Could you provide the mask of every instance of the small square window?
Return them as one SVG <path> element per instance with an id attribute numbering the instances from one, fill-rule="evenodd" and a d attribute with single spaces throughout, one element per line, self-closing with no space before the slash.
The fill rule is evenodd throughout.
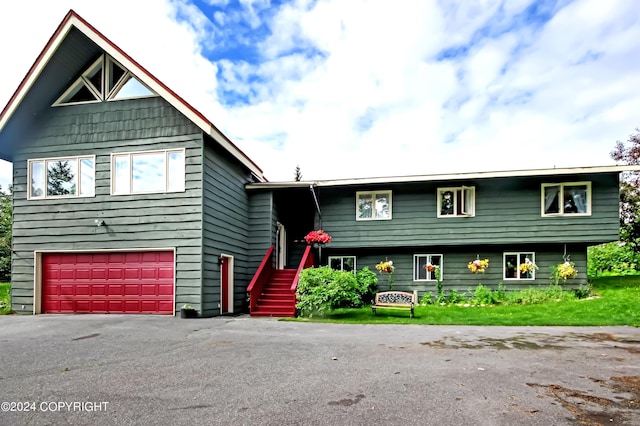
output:
<path id="1" fill-rule="evenodd" d="M 471 187 L 461 186 L 463 187 L 445 188 L 439 188 L 437 191 L 437 201 L 438 217 L 467 217 L 475 215 L 475 187 Z"/>
<path id="2" fill-rule="evenodd" d="M 332 269 L 342 271 L 346 271 L 355 273 L 356 269 L 356 256 L 329 256 L 329 265 Z"/>
<path id="3" fill-rule="evenodd" d="M 443 261 L 443 255 L 439 254 L 414 254 L 414 261 L 413 271 L 414 275 L 414 281 L 437 281 L 436 268 L 440 269 L 440 279 L 442 279 Z"/>
<path id="4" fill-rule="evenodd" d="M 356 220 L 386 220 L 391 219 L 392 211 L 391 191 L 366 191 L 357 192 L 356 196 L 357 200 L 356 211 Z"/>
<path id="5" fill-rule="evenodd" d="M 512 252 L 508 253 L 504 253 L 504 280 L 531 280 L 535 279 L 535 272 L 537 268 L 535 261 L 535 253 L 531 252 Z"/>

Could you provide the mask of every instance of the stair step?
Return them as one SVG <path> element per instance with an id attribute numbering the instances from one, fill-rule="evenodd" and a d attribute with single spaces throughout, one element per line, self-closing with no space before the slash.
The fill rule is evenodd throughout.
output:
<path id="1" fill-rule="evenodd" d="M 295 307 L 296 301 L 296 296 L 291 290 L 291 286 L 297 272 L 297 270 L 291 269 L 285 270 L 275 270 L 262 290 L 262 293 L 258 299 L 255 307 L 250 314 L 253 316 L 293 317 L 295 317 L 296 311 Z"/>
<path id="2" fill-rule="evenodd" d="M 269 306 L 287 307 L 292 308 L 295 304 L 296 303 L 292 301 L 272 300 L 259 300 L 257 304 L 258 307 Z"/>
<path id="3" fill-rule="evenodd" d="M 266 307 L 262 306 L 258 306 L 254 311 L 255 312 L 274 313 L 290 313 L 295 312 L 295 308 L 291 306 L 270 306 Z"/>

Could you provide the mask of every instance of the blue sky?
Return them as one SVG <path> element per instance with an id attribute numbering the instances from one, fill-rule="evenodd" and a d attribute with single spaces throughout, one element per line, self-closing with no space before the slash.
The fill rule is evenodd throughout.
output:
<path id="1" fill-rule="evenodd" d="M 626 0 L 478 1 L 295 0 L 291 1 L 247 0 L 113 0 L 106 4 L 89 0 L 40 0 L 33 2 L 3 2 L 0 7 L 0 52 L 5 60 L 0 96 L 3 107 L 67 11 L 72 8 L 212 121 L 263 169 L 269 180 L 291 180 L 298 164 L 305 179 L 322 179 L 600 165 L 612 164 L 609 154 L 617 140 L 625 140 L 640 124 L 640 4 Z M 0 165 L 0 183 L 4 189 L 11 175 L 10 164 Z"/>

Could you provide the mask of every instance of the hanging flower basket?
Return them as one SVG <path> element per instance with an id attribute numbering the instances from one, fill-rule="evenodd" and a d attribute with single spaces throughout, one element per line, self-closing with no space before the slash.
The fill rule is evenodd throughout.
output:
<path id="1" fill-rule="evenodd" d="M 376 265 L 376 269 L 380 272 L 383 273 L 393 273 L 393 272 L 395 268 L 392 261 L 382 261 Z"/>
<path id="2" fill-rule="evenodd" d="M 307 234 L 304 238 L 307 244 L 312 244 L 325 245 L 331 242 L 331 236 L 321 229 L 316 231 L 312 231 Z"/>
<path id="3" fill-rule="evenodd" d="M 392 290 L 393 288 L 394 277 L 393 273 L 396 267 L 393 265 L 393 261 L 387 260 L 380 262 L 375 266 L 378 272 L 388 274 L 388 290 Z"/>
<path id="4" fill-rule="evenodd" d="M 485 271 L 489 266 L 489 260 L 487 259 L 476 259 L 475 261 L 469 262 L 467 266 L 470 271 L 475 274 L 476 273 L 484 273 Z"/>
<path id="5" fill-rule="evenodd" d="M 574 263 L 569 261 L 564 261 L 566 262 L 558 264 L 554 267 L 552 267 L 552 277 L 554 278 L 556 285 L 561 279 L 565 282 L 569 279 L 576 278 L 578 272 L 576 268 Z"/>

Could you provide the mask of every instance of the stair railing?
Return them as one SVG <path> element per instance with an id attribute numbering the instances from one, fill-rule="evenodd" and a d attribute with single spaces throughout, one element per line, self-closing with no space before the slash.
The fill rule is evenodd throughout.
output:
<path id="1" fill-rule="evenodd" d="M 308 244 L 303 254 L 302 258 L 295 275 L 291 287 L 291 291 L 295 294 L 297 287 L 299 279 L 300 274 L 302 270 L 313 266 L 314 264 L 314 257 L 312 249 Z"/>
<path id="2" fill-rule="evenodd" d="M 250 283 L 247 290 L 250 296 L 250 312 L 254 311 L 257 305 L 258 299 L 259 299 L 265 285 L 269 279 L 273 272 L 273 263 L 272 258 L 274 250 L 274 246 L 271 246 L 267 251 L 262 261 Z"/>

